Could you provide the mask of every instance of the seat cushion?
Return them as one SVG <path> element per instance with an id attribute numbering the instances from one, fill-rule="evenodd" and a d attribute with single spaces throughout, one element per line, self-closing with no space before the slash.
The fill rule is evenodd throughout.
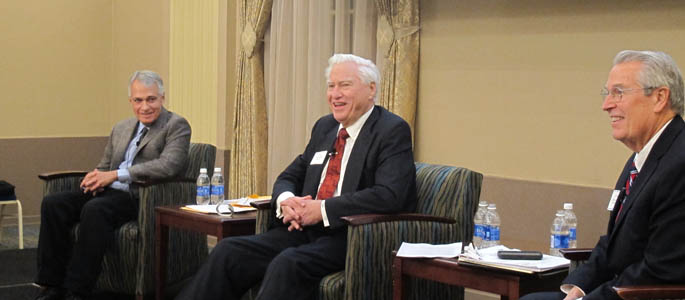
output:
<path id="1" fill-rule="evenodd" d="M 345 275 L 344 271 L 340 271 L 326 276 L 321 280 L 319 288 L 319 299 L 323 300 L 344 299 L 344 291 Z"/>

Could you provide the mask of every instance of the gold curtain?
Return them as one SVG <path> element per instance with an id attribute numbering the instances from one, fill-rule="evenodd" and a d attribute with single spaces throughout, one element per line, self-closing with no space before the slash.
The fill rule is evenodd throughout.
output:
<path id="1" fill-rule="evenodd" d="M 241 31 L 241 47 L 237 59 L 237 78 L 233 130 L 234 134 L 232 142 L 229 181 L 229 198 L 235 198 L 243 197 L 255 193 L 261 195 L 266 195 L 267 150 L 268 140 L 266 106 L 264 87 L 263 48 L 263 39 L 272 9 L 272 0 L 239 0 L 239 19 Z"/>
<path id="2" fill-rule="evenodd" d="M 379 104 L 408 121 L 413 133 L 414 129 L 418 85 L 419 55 L 419 0 L 375 0 L 379 16 L 377 30 L 377 46 L 378 56 L 385 59 L 381 69 L 382 76 L 379 100 Z"/>

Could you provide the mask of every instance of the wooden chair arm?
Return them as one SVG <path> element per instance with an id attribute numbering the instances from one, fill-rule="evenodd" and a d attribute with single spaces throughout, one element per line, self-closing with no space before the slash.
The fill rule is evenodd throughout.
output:
<path id="1" fill-rule="evenodd" d="M 340 218 L 348 225 L 362 225 L 366 224 L 382 222 L 399 221 L 426 221 L 444 223 L 448 224 L 452 224 L 456 223 L 456 220 L 450 218 L 440 217 L 430 215 L 413 213 L 405 213 L 401 214 L 369 214 L 346 216 Z"/>
<path id="2" fill-rule="evenodd" d="M 271 207 L 271 200 L 258 200 L 250 203 L 250 205 L 258 209 L 259 210 L 270 209 Z"/>
<path id="3" fill-rule="evenodd" d="M 62 171 L 50 172 L 42 173 L 38 175 L 39 179 L 47 181 L 50 180 L 58 179 L 68 177 L 80 177 L 84 176 L 89 172 L 87 171 L 69 170 L 71 171 Z"/>
<path id="4" fill-rule="evenodd" d="M 559 250 L 563 257 L 572 261 L 583 261 L 588 260 L 592 252 L 592 248 L 564 248 L 566 249 L 561 249 Z"/>
<path id="5" fill-rule="evenodd" d="M 612 287 L 622 299 L 680 299 L 685 298 L 685 286 L 681 285 L 651 285 L 647 286 L 634 286 Z"/>

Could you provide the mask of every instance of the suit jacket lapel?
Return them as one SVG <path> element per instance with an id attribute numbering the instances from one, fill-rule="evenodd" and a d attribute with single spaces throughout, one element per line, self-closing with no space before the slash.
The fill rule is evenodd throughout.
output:
<path id="1" fill-rule="evenodd" d="M 647 160 L 634 181 L 630 189 L 630 194 L 628 197 L 627 202 L 625 202 L 616 224 L 615 228 L 619 228 L 628 214 L 634 203 L 638 199 L 643 188 L 649 181 L 659 164 L 660 160 L 663 156 L 670 148 L 673 142 L 680 132 L 684 125 L 680 116 L 676 116 L 662 133 L 654 145 L 648 156 Z"/>
<path id="2" fill-rule="evenodd" d="M 625 195 L 625 183 L 629 176 L 629 171 L 631 167 L 632 161 L 634 160 L 635 154 L 632 154 L 626 163 L 622 172 L 616 184 L 615 189 L 620 191 L 619 195 L 610 214 L 609 225 L 608 224 L 607 234 L 611 234 L 613 229 L 616 224 L 616 217 L 620 207 L 622 201 L 624 201 Z"/>
<path id="3" fill-rule="evenodd" d="M 135 158 L 141 150 L 146 145 L 161 131 L 168 121 L 170 117 L 170 113 L 162 106 L 160 114 L 157 120 L 153 124 L 149 126 L 149 132 L 145 135 L 136 149 L 133 157 Z"/>
<path id="4" fill-rule="evenodd" d="M 113 147 L 113 151 L 111 168 L 118 169 L 120 164 L 125 158 L 125 154 L 131 139 L 135 136 L 138 123 L 137 119 L 131 119 L 125 123 L 121 130 L 123 134 L 115 134 L 112 143 Z"/>
<path id="5" fill-rule="evenodd" d="M 363 168 L 368 151 L 371 144 L 371 136 L 373 128 L 377 120 L 379 119 L 382 107 L 376 106 L 371 114 L 364 124 L 355 142 L 347 163 L 343 184 L 341 190 L 341 194 L 353 192 L 357 190 Z"/>
<path id="6" fill-rule="evenodd" d="M 307 180 L 303 189 L 303 195 L 310 195 L 315 196 L 318 192 L 318 187 L 321 180 L 321 176 L 323 169 L 331 155 L 326 155 L 324 161 L 320 164 L 316 165 L 310 165 L 308 172 L 312 172 L 313 176 L 311 180 Z M 334 147 L 335 141 L 337 137 L 337 133 L 339 126 L 337 122 L 335 126 L 331 127 L 325 134 L 322 140 L 318 144 L 315 152 L 326 151 L 330 152 Z M 311 157 L 309 163 L 311 164 Z"/>

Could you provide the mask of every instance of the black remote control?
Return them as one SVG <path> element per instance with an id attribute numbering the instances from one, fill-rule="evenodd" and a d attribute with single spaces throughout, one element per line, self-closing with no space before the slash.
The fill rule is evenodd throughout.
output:
<path id="1" fill-rule="evenodd" d="M 523 260 L 541 260 L 543 257 L 542 253 L 538 251 L 510 251 L 500 250 L 497 254 L 500 259 Z"/>

